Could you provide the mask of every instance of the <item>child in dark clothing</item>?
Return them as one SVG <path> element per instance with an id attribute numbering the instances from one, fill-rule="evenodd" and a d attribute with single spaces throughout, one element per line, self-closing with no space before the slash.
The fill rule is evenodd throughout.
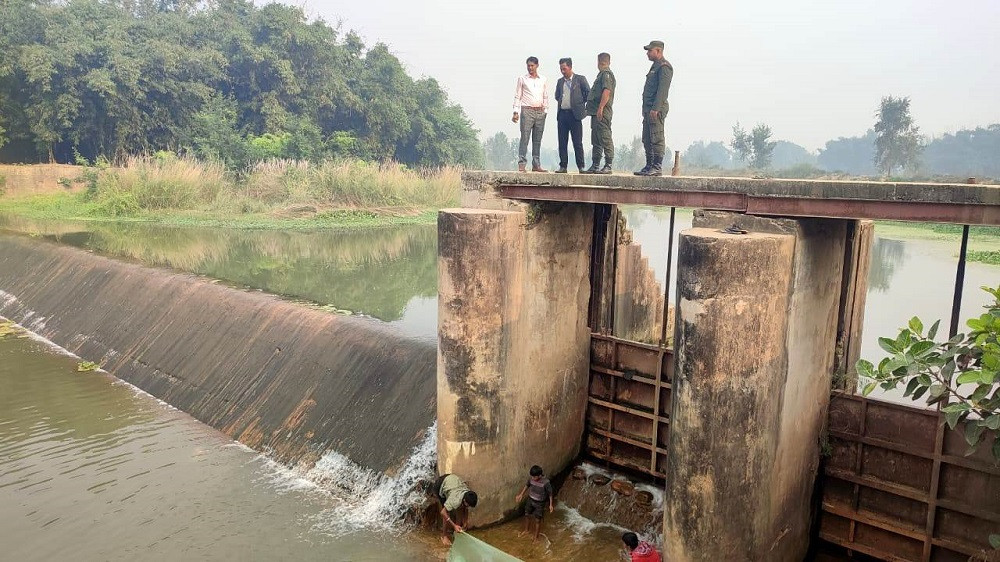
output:
<path id="1" fill-rule="evenodd" d="M 540 525 L 545 509 L 546 502 L 550 513 L 554 510 L 553 500 L 554 496 L 553 488 L 549 480 L 543 474 L 541 466 L 535 465 L 530 468 L 530 478 L 514 500 L 519 503 L 527 493 L 528 498 L 525 504 L 525 521 L 523 533 L 529 532 L 529 525 L 534 522 L 534 540 L 537 540 L 540 530 Z"/>

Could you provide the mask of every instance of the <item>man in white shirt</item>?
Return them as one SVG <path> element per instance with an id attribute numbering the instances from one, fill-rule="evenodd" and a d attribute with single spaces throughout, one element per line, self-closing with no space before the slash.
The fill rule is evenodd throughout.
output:
<path id="1" fill-rule="evenodd" d="M 538 64 L 538 59 L 532 55 L 526 60 L 527 74 L 517 78 L 515 87 L 513 113 L 512 122 L 516 123 L 520 122 L 519 171 L 525 172 L 528 140 L 530 136 L 532 143 L 532 172 L 544 172 L 540 164 L 540 156 L 541 138 L 543 133 L 548 106 L 548 88 L 546 78 L 537 74 Z"/>

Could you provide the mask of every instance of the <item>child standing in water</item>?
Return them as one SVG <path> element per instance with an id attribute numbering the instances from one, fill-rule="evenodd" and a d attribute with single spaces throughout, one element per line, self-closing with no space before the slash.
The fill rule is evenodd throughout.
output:
<path id="1" fill-rule="evenodd" d="M 530 477 L 521 492 L 517 494 L 515 501 L 520 502 L 526 493 L 528 497 L 525 507 L 524 529 L 521 534 L 529 532 L 529 524 L 534 524 L 534 541 L 539 537 L 540 526 L 547 502 L 549 513 L 554 510 L 553 500 L 554 496 L 553 488 L 550 482 L 543 474 L 542 468 L 537 465 L 533 465 L 529 472 Z"/>

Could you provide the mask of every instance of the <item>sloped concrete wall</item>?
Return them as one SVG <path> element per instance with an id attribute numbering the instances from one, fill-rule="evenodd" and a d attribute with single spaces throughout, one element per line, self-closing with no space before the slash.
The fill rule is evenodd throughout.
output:
<path id="1" fill-rule="evenodd" d="M 434 421 L 435 346 L 406 338 L 376 321 L 334 315 L 283 301 L 274 296 L 220 286 L 207 279 L 114 261 L 77 250 L 19 236 L 0 235 L 0 315 L 14 320 L 85 359 L 101 363 L 106 370 L 246 444 L 286 463 L 313 462 L 325 451 L 336 450 L 362 466 L 389 472 L 403 463 Z"/>

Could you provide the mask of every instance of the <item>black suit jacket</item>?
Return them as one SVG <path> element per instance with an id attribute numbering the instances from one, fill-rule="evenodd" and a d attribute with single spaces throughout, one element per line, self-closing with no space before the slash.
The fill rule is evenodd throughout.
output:
<path id="1" fill-rule="evenodd" d="M 570 108 L 575 118 L 582 121 L 586 115 L 586 102 L 589 96 L 590 90 L 590 86 L 585 76 L 574 73 L 570 94 Z M 557 82 L 555 92 L 555 97 L 557 104 L 557 108 L 561 107 L 563 92 L 563 85 L 565 78 L 560 77 Z"/>

